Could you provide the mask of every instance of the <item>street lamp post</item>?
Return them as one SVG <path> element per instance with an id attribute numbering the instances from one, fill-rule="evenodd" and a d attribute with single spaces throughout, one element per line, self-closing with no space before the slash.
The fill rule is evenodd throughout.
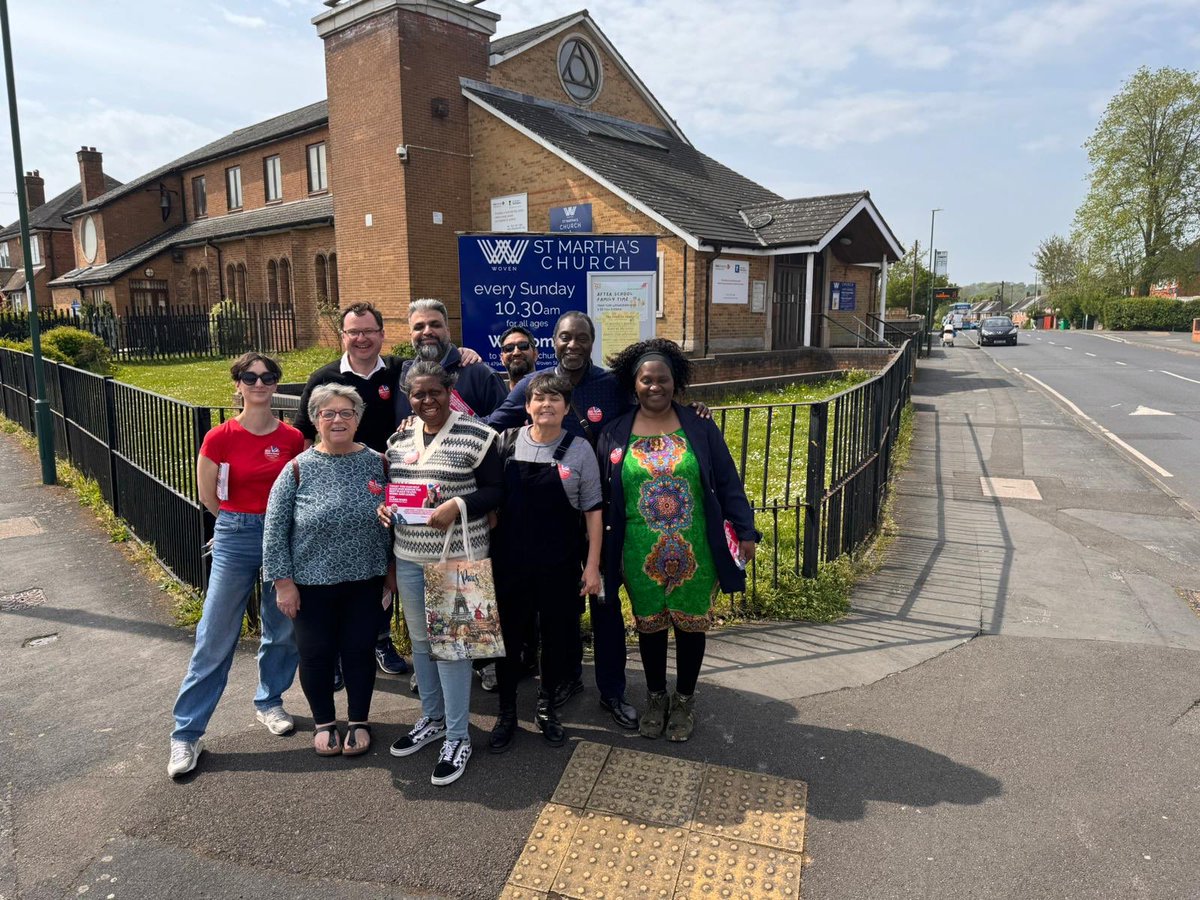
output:
<path id="1" fill-rule="evenodd" d="M 935 208 L 931 212 L 930 251 L 930 281 L 928 299 L 928 308 L 927 331 L 930 335 L 929 340 L 932 341 L 932 335 L 934 311 L 933 301 L 934 287 L 934 229 L 936 213 L 944 210 L 941 208 Z"/>
<path id="2" fill-rule="evenodd" d="M 30 241 L 27 200 L 23 185 L 23 165 L 15 89 L 7 0 L 0 0 L 0 35 L 2 39 L 16 180 L 21 240 L 27 293 L 29 301 L 30 335 L 34 360 L 35 390 L 35 421 L 43 483 L 49 485 L 56 484 L 56 469 L 54 455 L 53 432 L 49 405 L 47 401 L 40 342 L 40 323 L 38 317 Z"/>

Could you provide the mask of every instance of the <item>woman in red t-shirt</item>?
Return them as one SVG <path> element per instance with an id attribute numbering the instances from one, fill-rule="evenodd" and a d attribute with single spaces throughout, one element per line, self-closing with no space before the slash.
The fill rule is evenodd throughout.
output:
<path id="1" fill-rule="evenodd" d="M 304 437 L 297 429 L 278 420 L 271 411 L 271 399 L 282 374 L 280 364 L 264 354 L 249 351 L 231 365 L 231 374 L 244 411 L 205 434 L 196 466 L 200 501 L 216 518 L 212 548 L 212 567 L 193 654 L 174 708 L 176 726 L 172 734 L 168 774 L 175 778 L 194 769 L 202 749 L 202 736 L 225 687 L 248 600 L 262 565 L 263 523 L 269 492 L 281 469 L 304 450 Z M 299 663 L 292 623 L 276 606 L 273 585 L 263 584 L 261 610 L 262 636 L 258 655 L 259 683 L 255 698 L 256 716 L 273 734 L 282 735 L 292 731 L 295 723 L 282 706 L 282 694 L 291 686 Z"/>

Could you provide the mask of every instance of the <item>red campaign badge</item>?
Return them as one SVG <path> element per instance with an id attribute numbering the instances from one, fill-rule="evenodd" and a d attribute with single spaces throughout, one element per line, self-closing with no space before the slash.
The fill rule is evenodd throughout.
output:
<path id="1" fill-rule="evenodd" d="M 566 481 L 570 476 L 572 470 L 567 466 L 560 463 L 558 467 L 559 476 L 561 480 Z"/>
<path id="2" fill-rule="evenodd" d="M 390 387 L 386 385 L 380 385 L 378 388 L 378 394 L 381 399 L 386 400 L 390 399 L 391 395 Z"/>
<path id="3" fill-rule="evenodd" d="M 587 412 L 587 417 L 593 424 L 598 423 L 603 419 L 603 411 L 598 406 L 591 406 Z"/>
<path id="4" fill-rule="evenodd" d="M 373 478 L 367 482 L 368 490 L 373 494 L 378 495 L 383 493 L 383 487 Z"/>
<path id="5" fill-rule="evenodd" d="M 277 446 L 271 445 L 264 449 L 264 455 L 267 460 L 274 461 L 279 458 L 281 451 Z"/>
<path id="6" fill-rule="evenodd" d="M 619 447 L 612 449 L 610 456 L 611 463 L 615 465 L 620 463 L 623 455 L 623 449 Z"/>
<path id="7" fill-rule="evenodd" d="M 404 455 L 403 460 L 404 464 L 413 464 L 418 461 L 419 455 L 416 450 L 412 450 Z"/>

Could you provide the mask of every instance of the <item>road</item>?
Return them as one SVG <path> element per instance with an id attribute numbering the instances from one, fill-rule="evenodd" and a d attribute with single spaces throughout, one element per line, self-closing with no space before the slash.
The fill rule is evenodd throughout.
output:
<path id="1" fill-rule="evenodd" d="M 1069 331 L 1021 332 L 1019 345 L 982 348 L 1001 365 L 1034 381 L 1040 387 L 1051 391 L 1105 432 L 1107 438 L 1145 466 L 1168 490 L 1178 494 L 1194 511 L 1200 511 L 1200 354 L 1177 352 L 1135 344 L 1110 334 Z M 967 346 L 979 339 L 976 332 L 967 332 Z"/>

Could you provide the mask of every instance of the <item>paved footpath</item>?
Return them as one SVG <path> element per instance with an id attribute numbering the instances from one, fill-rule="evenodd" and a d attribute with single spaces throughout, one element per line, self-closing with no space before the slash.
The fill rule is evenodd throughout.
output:
<path id="1" fill-rule="evenodd" d="M 1200 585 L 1200 524 L 1166 497 L 1120 451 L 1084 429 L 1057 403 L 994 365 L 985 353 L 964 347 L 939 350 L 920 368 L 914 394 L 918 424 L 911 465 L 897 487 L 901 532 L 880 570 L 855 588 L 853 614 L 833 625 L 751 625 L 713 634 L 699 696 L 697 735 L 685 746 L 646 741 L 612 728 L 590 688 L 567 708 L 572 743 L 645 752 L 708 767 L 730 767 L 808 784 L 802 895 L 807 898 L 1008 897 L 1197 897 L 1200 890 L 1200 618 L 1187 599 Z M 191 635 L 173 626 L 161 592 L 141 579 L 67 492 L 38 486 L 36 459 L 0 434 L 0 714 L 0 898 L 498 897 L 566 769 L 572 748 L 550 749 L 532 731 L 530 690 L 523 695 L 524 733 L 504 757 L 477 754 L 461 782 L 439 790 L 428 783 L 433 756 L 393 760 L 385 748 L 419 713 L 404 680 L 380 677 L 374 707 L 376 749 L 358 760 L 321 760 L 311 752 L 307 717 L 295 735 L 275 738 L 253 722 L 253 648 L 240 652 L 197 773 L 175 784 L 164 775 L 171 706 L 188 658 Z M 473 738 L 483 746 L 496 698 L 478 691 L 473 703 Z M 644 691 L 634 652 L 630 665 L 631 697 Z M 298 686 L 286 698 L 292 712 L 305 711 Z"/>

